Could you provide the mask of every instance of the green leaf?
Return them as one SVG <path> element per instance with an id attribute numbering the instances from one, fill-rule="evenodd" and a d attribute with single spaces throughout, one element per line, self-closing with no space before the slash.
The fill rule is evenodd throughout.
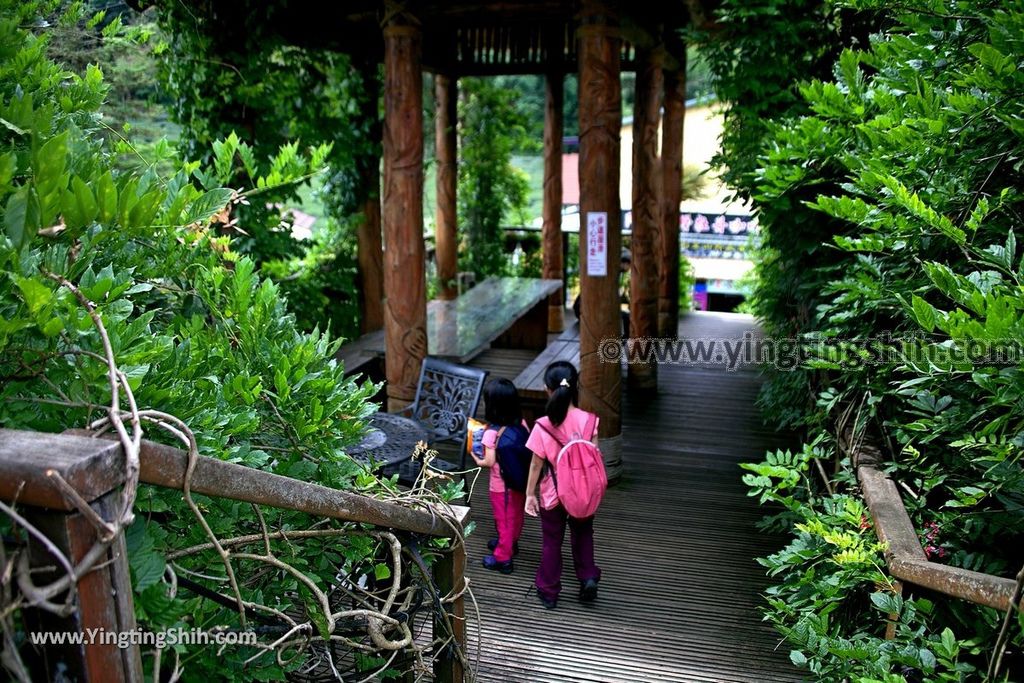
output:
<path id="1" fill-rule="evenodd" d="M 98 219 L 101 223 L 108 224 L 116 217 L 118 205 L 118 191 L 111 173 L 112 172 L 108 171 L 102 175 L 96 185 L 96 191 L 95 196 L 99 211 L 98 215 Z"/>
<path id="2" fill-rule="evenodd" d="M 912 298 L 912 306 L 915 319 L 925 331 L 930 333 L 934 330 L 938 316 L 936 309 L 930 304 L 915 294 Z"/>
<path id="3" fill-rule="evenodd" d="M 53 291 L 42 283 L 36 279 L 16 276 L 16 283 L 31 313 L 34 314 L 51 301 L 53 297 Z"/>
<path id="4" fill-rule="evenodd" d="M 216 188 L 205 193 L 194 201 L 188 208 L 181 221 L 182 225 L 190 225 L 197 222 L 201 223 L 207 221 L 215 214 L 222 210 L 232 197 L 233 191 L 227 188 Z"/>
<path id="5" fill-rule="evenodd" d="M 875 607 L 888 614 L 895 614 L 899 615 L 902 611 L 903 603 L 902 598 L 891 593 L 883 592 L 876 592 L 871 594 L 870 598 Z"/>
<path id="6" fill-rule="evenodd" d="M 9 152 L 0 156 L 0 190 L 5 190 L 10 184 L 17 169 L 17 163 L 15 153 Z"/>
<path id="7" fill-rule="evenodd" d="M 806 655 L 802 652 L 798 650 L 794 650 L 790 652 L 790 659 L 795 666 L 801 667 L 805 667 L 808 662 Z"/>
<path id="8" fill-rule="evenodd" d="M 306 609 L 306 613 L 317 629 L 319 635 L 326 639 L 330 637 L 330 629 L 329 624 L 321 606 L 315 595 L 310 591 L 306 584 L 299 582 L 299 592 Z"/>
<path id="9" fill-rule="evenodd" d="M 32 239 L 40 228 L 40 211 L 38 199 L 32 187 L 24 186 L 12 195 L 7 202 L 4 220 L 6 234 L 16 248 L 20 249 L 25 247 Z"/>
<path id="10" fill-rule="evenodd" d="M 133 580 L 133 584 L 136 592 L 141 592 L 160 581 L 166 570 L 166 559 L 154 549 L 154 543 L 147 524 L 143 519 L 137 518 L 125 533 L 125 540 L 128 553 L 129 565 Z"/>
<path id="11" fill-rule="evenodd" d="M 941 635 L 941 641 L 942 653 L 947 659 L 951 660 L 956 659 L 959 653 L 959 647 L 956 638 L 951 629 L 947 627 L 943 631 Z"/>
<path id="12" fill-rule="evenodd" d="M 67 152 L 67 131 L 48 140 L 36 153 L 34 167 L 37 183 L 50 183 L 55 181 L 56 177 L 63 173 L 66 164 Z"/>
<path id="13" fill-rule="evenodd" d="M 76 176 L 71 179 L 71 190 L 65 192 L 62 211 L 65 223 L 69 228 L 78 228 L 87 226 L 95 220 L 100 209 L 91 190 L 81 178 Z"/>

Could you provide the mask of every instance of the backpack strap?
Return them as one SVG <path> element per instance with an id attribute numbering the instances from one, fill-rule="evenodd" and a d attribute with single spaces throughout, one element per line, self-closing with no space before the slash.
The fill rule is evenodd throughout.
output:
<path id="1" fill-rule="evenodd" d="M 558 436 L 553 430 L 548 428 L 539 420 L 535 424 L 539 427 L 552 438 L 556 441 L 560 448 L 564 447 L 566 445 L 566 441 Z"/>
<path id="2" fill-rule="evenodd" d="M 498 431 L 495 440 L 494 448 L 495 454 L 495 461 L 500 467 L 499 448 L 501 439 L 506 429 L 506 426 L 502 426 Z"/>
<path id="3" fill-rule="evenodd" d="M 584 428 L 584 433 L 591 435 L 587 438 L 592 441 L 596 433 L 596 415 L 593 413 L 588 413 L 588 418 Z"/>
<path id="4" fill-rule="evenodd" d="M 557 475 L 555 469 L 550 460 L 545 459 L 542 473 L 550 475 L 557 495 L 558 486 Z M 567 442 L 561 438 L 551 429 L 547 428 L 539 419 L 535 424 L 539 427 L 553 439 L 560 448 L 564 448 Z"/>

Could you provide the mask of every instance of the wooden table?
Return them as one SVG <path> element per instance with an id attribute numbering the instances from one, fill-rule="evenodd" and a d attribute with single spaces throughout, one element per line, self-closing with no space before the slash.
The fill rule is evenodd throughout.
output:
<path id="1" fill-rule="evenodd" d="M 547 298 L 562 286 L 561 280 L 505 277 L 491 277 L 453 300 L 431 300 L 427 307 L 428 355 L 464 364 L 490 347 L 544 349 L 547 341 Z M 346 360 L 346 371 L 354 369 L 368 358 L 384 356 L 385 338 L 382 330 L 364 336 L 342 347 L 338 356 Z"/>

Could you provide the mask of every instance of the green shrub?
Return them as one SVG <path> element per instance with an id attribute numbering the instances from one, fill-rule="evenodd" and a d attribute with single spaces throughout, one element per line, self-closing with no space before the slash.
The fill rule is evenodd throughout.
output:
<path id="1" fill-rule="evenodd" d="M 378 491 L 380 483 L 344 454 L 375 407 L 366 400 L 375 387 L 353 385 L 333 358 L 338 344 L 322 332 L 300 333 L 276 285 L 257 276 L 254 262 L 233 252 L 230 240 L 217 232 L 232 221 L 232 212 L 263 191 L 296 182 L 323 164 L 328 147 L 304 153 L 292 145 L 264 163 L 235 138 L 216 143 L 210 169 L 179 161 L 173 176 L 119 169 L 104 142 L 100 118 L 105 89 L 100 68 L 92 66 L 79 76 L 48 60 L 46 30 L 28 31 L 49 8 L 39 3 L 3 4 L 0 14 L 0 203 L 4 207 L 0 260 L 0 427 L 49 431 L 82 426 L 104 415 L 111 397 L 99 334 L 82 303 L 55 278 L 64 278 L 92 302 L 140 408 L 157 409 L 177 416 L 195 432 L 201 454 L 335 487 Z M 137 616 L 147 629 L 239 624 L 238 612 L 169 584 L 170 575 L 224 578 L 226 569 L 208 551 L 169 562 L 166 553 L 209 540 L 178 492 L 142 487 L 136 502 L 137 521 L 127 534 Z M 365 537 L 274 543 L 278 556 L 322 586 L 332 582 L 338 571 L 373 559 L 376 542 Z M 179 655 L 188 663 L 189 680 L 280 680 L 301 658 L 284 667 L 269 653 L 242 667 L 253 649 L 198 647 L 167 651 L 165 663 Z M 309 599 L 293 574 L 238 564 L 247 573 L 243 589 L 248 598 L 301 616 Z M 251 507 L 223 499 L 195 496 L 208 523 L 219 537 L 258 532 L 261 526 Z M 250 180 L 261 189 L 241 194 L 222 185 L 239 159 L 270 169 Z M 275 512 L 270 524 L 282 528 L 305 528 L 313 522 L 303 515 Z M 147 429 L 146 438 L 167 439 L 159 429 Z M 3 522 L 5 537 L 13 533 L 10 522 Z"/>
<path id="2" fill-rule="evenodd" d="M 836 452 L 835 429 L 845 426 L 878 441 L 892 460 L 884 466 L 897 481 L 931 560 L 1012 577 L 1023 563 L 1024 481 L 1020 459 L 1024 445 L 1022 323 L 1024 269 L 1015 235 L 1021 212 L 1024 77 L 1018 67 L 1024 54 L 1024 9 L 971 0 L 951 3 L 914 2 L 895 8 L 876 2 L 837 3 L 829 12 L 865 14 L 854 21 L 887 28 L 839 56 L 831 78 L 801 83 L 799 102 L 751 143 L 761 150 L 758 168 L 743 177 L 758 208 L 763 241 L 753 306 L 770 337 L 802 337 L 807 361 L 799 372 L 773 372 L 763 398 L 776 425 L 801 428 L 813 448 L 805 462 L 818 460 L 835 494 L 829 495 L 815 475 L 805 475 L 803 498 L 789 498 L 772 455 L 762 465 L 752 493 L 793 503 L 781 523 L 795 532 L 795 545 L 765 561 L 781 582 L 766 613 L 796 647 L 794 661 L 829 679 L 904 680 L 963 680 L 986 669 L 1002 614 L 950 598 L 934 599 L 920 591 L 897 605 L 887 596 L 883 611 L 901 614 L 894 641 L 882 641 L 872 584 L 884 585 L 882 574 L 866 566 L 853 575 L 821 559 L 821 535 L 852 533 L 852 520 L 835 513 L 855 492 L 849 462 Z M 1016 626 L 1003 672 L 1020 675 L 1018 657 L 1024 633 Z M 837 584 L 853 590 L 835 609 L 825 605 Z M 1006 350 L 1009 361 L 970 355 L 973 349 Z M 880 665 L 863 659 L 866 651 L 884 653 Z M 842 618 L 820 617 L 828 609 L 841 610 Z M 739 63 L 758 52 L 745 53 L 740 42 Z M 747 40 L 771 42 L 765 33 Z M 798 78 L 774 86 L 790 89 Z"/>

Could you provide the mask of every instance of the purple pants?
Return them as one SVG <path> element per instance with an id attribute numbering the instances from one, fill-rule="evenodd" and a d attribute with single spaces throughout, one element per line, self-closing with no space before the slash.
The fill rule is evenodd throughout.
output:
<path id="1" fill-rule="evenodd" d="M 535 583 L 539 594 L 550 600 L 556 600 L 561 590 L 562 556 L 561 551 L 567 524 L 570 530 L 570 539 L 576 577 L 581 582 L 591 579 L 601 579 L 601 570 L 594 562 L 593 516 L 583 519 L 570 518 L 564 508 L 560 505 L 550 510 L 540 509 L 540 515 L 543 539 L 540 565 L 537 570 Z"/>
<path id="2" fill-rule="evenodd" d="M 493 553 L 495 559 L 501 562 L 512 560 L 514 553 L 514 544 L 518 542 L 524 526 L 525 493 L 507 489 L 505 492 L 490 492 L 492 506 L 498 538 L 498 544 Z"/>

